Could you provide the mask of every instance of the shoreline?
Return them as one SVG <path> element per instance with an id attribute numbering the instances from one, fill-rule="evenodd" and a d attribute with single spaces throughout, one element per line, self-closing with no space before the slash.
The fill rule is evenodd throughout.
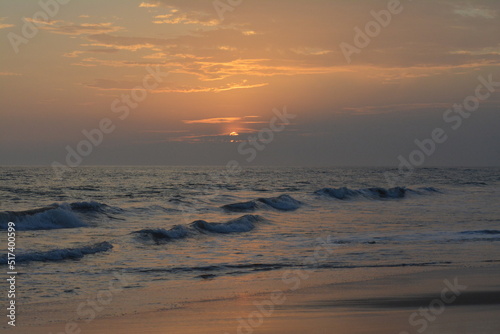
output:
<path id="1" fill-rule="evenodd" d="M 109 333 L 109 328 L 118 333 L 198 333 L 353 333 L 417 333 L 417 329 L 440 328 L 439 333 L 466 333 L 471 323 L 481 327 L 481 333 L 499 333 L 500 321 L 494 316 L 500 309 L 500 265 L 478 267 L 454 268 L 440 268 L 432 270 L 386 275 L 363 281 L 328 284 L 300 288 L 294 291 L 266 292 L 255 294 L 242 294 L 229 299 L 211 300 L 186 303 L 179 308 L 100 318 L 87 323 L 75 323 L 51 324 L 34 327 L 17 327 L 27 333 L 71 333 L 79 328 L 83 333 L 96 334 Z M 414 312 L 427 305 L 435 311 L 422 315 Z M 451 326 L 465 321 L 467 326 Z M 317 276 L 324 276 L 332 273 L 319 272 Z M 447 293 L 442 294 L 443 289 L 448 289 Z"/>

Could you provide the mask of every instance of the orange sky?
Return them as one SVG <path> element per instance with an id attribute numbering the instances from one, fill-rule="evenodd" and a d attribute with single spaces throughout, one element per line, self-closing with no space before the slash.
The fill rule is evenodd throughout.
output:
<path id="1" fill-rule="evenodd" d="M 386 12 L 393 1 L 287 0 L 215 1 L 174 0 L 152 1 L 85 0 L 54 5 L 56 0 L 45 0 L 50 6 L 43 9 L 36 1 L 1 1 L 0 6 L 0 74 L 2 107 L 0 111 L 0 164 L 46 164 L 64 160 L 67 145 L 74 147 L 84 138 L 81 131 L 95 129 L 103 118 L 109 118 L 115 127 L 82 164 L 222 164 L 239 156 L 238 145 L 268 125 L 273 116 L 273 108 L 284 108 L 297 116 L 282 132 L 278 133 L 254 163 L 259 164 L 373 165 L 396 165 L 398 156 L 410 153 L 414 147 L 414 139 L 428 137 L 434 128 L 445 126 L 443 115 L 447 109 L 474 93 L 480 75 L 500 81 L 500 2 L 491 0 L 463 1 L 402 1 L 385 25 L 370 38 L 368 44 L 346 58 L 341 45 L 355 46 L 356 27 L 364 30 L 376 13 Z M 450 140 L 440 147 L 440 152 L 425 162 L 431 165 L 498 165 L 500 161 L 498 125 L 500 101 L 499 93 L 493 93 L 457 131 L 448 129 Z M 149 69 L 168 73 L 122 120 L 113 103 L 144 84 Z M 36 36 L 25 37 L 26 25 L 36 28 Z M 240 136 L 228 136 L 235 131 Z"/>

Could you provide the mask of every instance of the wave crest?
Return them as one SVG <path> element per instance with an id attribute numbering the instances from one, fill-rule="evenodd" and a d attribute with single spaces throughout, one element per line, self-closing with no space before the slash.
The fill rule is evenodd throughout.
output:
<path id="1" fill-rule="evenodd" d="M 323 196 L 327 196 L 342 200 L 347 200 L 356 197 L 363 197 L 375 199 L 396 199 L 405 198 L 409 193 L 418 194 L 422 194 L 426 192 L 440 192 L 435 188 L 431 187 L 419 188 L 416 190 L 404 187 L 400 187 L 386 188 L 376 187 L 366 188 L 355 190 L 344 187 L 340 188 L 324 188 L 316 191 L 315 194 Z"/>
<path id="2" fill-rule="evenodd" d="M 83 222 L 70 210 L 57 206 L 50 206 L 48 207 L 33 210 L 21 211 L 8 211 L 0 213 L 0 229 L 7 229 L 7 224 L 11 221 L 16 223 L 16 230 L 26 231 L 27 230 L 43 230 L 58 229 L 82 227 L 89 226 Z"/>
<path id="3" fill-rule="evenodd" d="M 260 203 L 278 210 L 283 211 L 292 211 L 298 209 L 303 203 L 297 200 L 288 195 L 284 194 L 277 197 L 263 198 L 259 198 L 256 200 L 246 202 L 234 203 L 225 205 L 221 207 L 223 209 L 227 211 L 234 212 L 248 212 L 253 211 L 257 209 Z"/>
<path id="4" fill-rule="evenodd" d="M 25 262 L 40 261 L 44 262 L 53 261 L 61 261 L 69 259 L 80 259 L 87 255 L 96 254 L 96 253 L 105 252 L 113 248 L 112 244 L 108 242 L 102 242 L 91 245 L 77 248 L 56 249 L 48 251 L 40 252 L 30 252 L 23 254 L 18 254 L 16 257 L 16 262 Z M 2 264 L 7 262 L 7 255 L 3 255 L 1 259 Z"/>
<path id="5" fill-rule="evenodd" d="M 198 220 L 193 222 L 192 225 L 195 228 L 202 231 L 206 231 L 214 233 L 223 233 L 221 234 L 234 233 L 249 232 L 255 228 L 255 223 L 262 221 L 263 219 L 262 217 L 255 215 L 244 215 L 244 216 L 234 219 L 224 223 L 210 223 L 203 220 Z"/>
<path id="6" fill-rule="evenodd" d="M 283 211 L 292 211 L 298 209 L 302 204 L 300 201 L 296 200 L 290 196 L 285 194 L 277 197 L 265 198 L 259 198 L 258 201 L 263 203 L 275 209 Z"/>
<path id="7" fill-rule="evenodd" d="M 8 222 L 15 222 L 17 230 L 46 230 L 71 228 L 86 227 L 89 226 L 80 219 L 83 217 L 93 217 L 92 214 L 103 214 L 110 218 L 114 218 L 107 213 L 118 213 L 122 211 L 121 209 L 108 206 L 108 205 L 92 201 L 88 202 L 79 202 L 56 204 L 52 204 L 48 206 L 29 210 L 19 211 L 10 211 L 0 212 L 0 229 L 7 229 Z"/>
<path id="8" fill-rule="evenodd" d="M 178 239 L 184 238 L 188 236 L 188 231 L 184 226 L 177 225 L 168 230 L 162 229 L 161 228 L 155 229 L 145 229 L 137 231 L 131 233 L 137 234 L 141 239 L 146 240 L 150 240 L 157 244 L 158 244 Z"/>

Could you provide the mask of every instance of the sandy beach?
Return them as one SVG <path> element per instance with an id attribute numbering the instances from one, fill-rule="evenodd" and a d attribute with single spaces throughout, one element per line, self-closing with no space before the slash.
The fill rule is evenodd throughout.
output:
<path id="1" fill-rule="evenodd" d="M 483 267 L 455 268 L 390 276 L 361 282 L 318 286 L 277 293 L 268 293 L 234 299 L 187 304 L 180 309 L 98 319 L 84 324 L 56 324 L 31 328 L 17 328 L 19 333 L 58 333 L 86 333 L 93 334 L 116 333 L 186 333 L 288 333 L 330 333 L 351 334 L 372 333 L 376 334 L 443 333 L 499 333 L 500 327 L 499 313 L 500 307 L 500 266 Z"/>

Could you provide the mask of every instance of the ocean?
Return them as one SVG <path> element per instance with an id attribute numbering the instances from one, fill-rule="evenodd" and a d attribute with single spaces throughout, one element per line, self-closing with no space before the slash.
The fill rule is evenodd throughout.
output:
<path id="1" fill-rule="evenodd" d="M 15 222 L 17 287 L 16 302 L 19 306 L 19 320 L 29 324 L 74 320 L 85 321 L 98 317 L 175 308 L 187 303 L 265 292 L 287 284 L 295 273 L 302 273 L 304 282 L 317 273 L 322 274 L 320 281 L 312 279 L 315 284 L 356 281 L 381 273 L 409 268 L 416 271 L 448 267 L 488 266 L 500 261 L 500 168 L 418 168 L 397 186 L 387 184 L 385 173 L 396 171 L 382 168 L 326 168 L 258 167 L 244 168 L 239 174 L 226 176 L 224 167 L 81 167 L 65 174 L 62 179 L 55 178 L 52 169 L 41 167 L 0 167 L 0 252 L 2 272 L 7 272 L 7 224 Z M 87 304 L 90 299 L 97 303 L 93 313 Z M 8 288 L 2 278 L 2 289 Z M 113 284 L 120 289 L 109 290 Z"/>

